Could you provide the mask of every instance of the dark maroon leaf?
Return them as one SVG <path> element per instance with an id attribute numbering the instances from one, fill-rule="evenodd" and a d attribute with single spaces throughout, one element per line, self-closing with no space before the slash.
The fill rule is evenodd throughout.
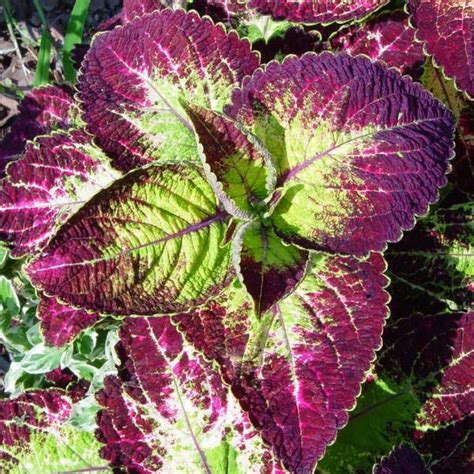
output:
<path id="1" fill-rule="evenodd" d="M 200 354 L 185 341 L 167 317 L 145 318 L 129 318 L 121 329 L 121 341 L 118 348 L 122 361 L 118 377 L 107 377 L 105 387 L 96 397 L 103 408 L 98 417 L 98 439 L 105 444 L 100 454 L 114 466 L 124 466 L 128 472 L 151 473 L 171 469 L 175 472 L 222 472 L 223 466 L 227 466 L 230 472 L 238 466 L 241 472 L 270 473 L 282 472 L 273 468 L 272 458 L 249 425 L 248 419 L 231 397 L 228 389 L 222 382 L 219 374 Z"/>
<path id="2" fill-rule="evenodd" d="M 430 472 L 426 467 L 424 460 L 417 451 L 406 444 L 401 444 L 401 445 L 393 449 L 389 456 L 383 459 L 378 465 L 374 466 L 373 474 L 427 474 Z"/>
<path id="3" fill-rule="evenodd" d="M 68 127 L 72 122 L 74 117 L 78 112 L 77 106 L 74 103 L 73 92 L 68 86 L 47 86 L 34 89 L 25 97 L 20 106 L 18 115 L 9 132 L 5 137 L 0 146 L 0 173 L 2 174 L 7 163 L 22 154 L 27 140 L 32 140 L 35 136 L 49 133 L 53 129 L 63 129 Z"/>
<path id="4" fill-rule="evenodd" d="M 454 79 L 458 87 L 474 99 L 474 78 L 473 74 L 474 68 L 473 56 L 474 34 L 474 7 L 470 0 L 447 1 L 443 0 L 409 0 L 408 5 L 412 23 L 416 30 L 416 38 L 422 42 L 427 53 L 432 55 L 435 64 L 442 68 L 447 76 Z"/>
<path id="5" fill-rule="evenodd" d="M 88 128 L 97 138 L 98 142 L 114 160 L 115 165 L 123 170 L 130 170 L 155 160 L 194 161 L 198 159 L 194 135 L 180 101 L 193 103 L 219 111 L 229 99 L 231 90 L 238 85 L 244 76 L 253 72 L 259 62 L 258 56 L 250 50 L 249 43 L 240 39 L 233 30 L 228 35 L 223 27 L 214 25 L 209 18 L 200 18 L 196 12 L 163 10 L 137 18 L 122 27 L 98 36 L 86 56 L 78 86 Z"/>
<path id="6" fill-rule="evenodd" d="M 322 23 L 343 22 L 351 20 L 360 19 L 366 16 L 386 4 L 389 0 L 335 0 L 331 1 L 309 0 L 302 0 L 298 1 L 290 0 L 249 0 L 249 7 L 254 8 L 260 12 L 271 15 L 276 19 L 283 19 L 296 22 L 311 23 Z"/>
<path id="7" fill-rule="evenodd" d="M 417 80 L 420 76 L 425 58 L 421 44 L 415 41 L 415 31 L 409 27 L 407 15 L 399 10 L 381 15 L 363 24 L 358 23 L 342 28 L 330 38 L 330 45 L 333 50 L 346 52 L 352 55 L 364 54 L 372 59 L 383 61 L 389 66 L 397 68 L 400 72 L 411 75 Z"/>
<path id="8" fill-rule="evenodd" d="M 17 446 L 23 446 L 28 443 L 32 430 L 44 430 L 52 428 L 59 428 L 69 417 L 72 408 L 70 399 L 62 391 L 54 389 L 48 390 L 32 390 L 12 399 L 0 400 L 0 446 L 8 447 Z"/>
<path id="9" fill-rule="evenodd" d="M 11 163 L 8 167 L 0 192 L 0 238 L 12 244 L 12 256 L 20 256 L 38 251 L 54 233 L 58 225 L 62 223 L 74 212 L 97 192 L 120 176 L 119 172 L 111 168 L 108 158 L 93 143 L 91 137 L 82 131 L 74 130 L 67 133 L 56 133 L 50 136 L 41 137 L 34 143 L 28 144 L 23 158 Z"/>
<path id="10" fill-rule="evenodd" d="M 381 333 L 386 313 L 387 294 L 383 291 L 386 281 L 382 274 L 385 266 L 380 254 L 371 255 L 367 260 L 321 254 L 314 257 L 311 272 L 290 296 L 279 303 L 273 312 L 260 319 L 251 317 L 248 301 L 224 296 L 225 306 L 215 303 L 206 309 L 176 317 L 180 329 L 189 341 L 208 358 L 218 362 L 223 376 L 266 444 L 270 445 L 275 455 L 290 472 L 311 472 L 315 464 L 323 455 L 327 445 L 334 440 L 338 430 L 348 422 L 348 410 L 352 408 L 373 357 L 381 342 Z"/>
<path id="11" fill-rule="evenodd" d="M 62 346 L 71 341 L 85 329 L 96 323 L 101 316 L 97 313 L 91 313 L 80 309 L 76 309 L 61 303 L 55 298 L 41 295 L 37 311 L 37 316 L 41 321 L 41 330 L 47 344 L 55 346 Z"/>

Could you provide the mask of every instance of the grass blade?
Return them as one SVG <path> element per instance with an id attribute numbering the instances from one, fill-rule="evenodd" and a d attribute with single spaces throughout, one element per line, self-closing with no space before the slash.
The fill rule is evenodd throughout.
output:
<path id="1" fill-rule="evenodd" d="M 41 37 L 39 51 L 38 56 L 38 60 L 36 68 L 34 82 L 34 86 L 38 86 L 49 82 L 49 76 L 50 56 L 52 43 L 52 39 L 50 34 L 48 30 L 43 30 Z"/>
<path id="2" fill-rule="evenodd" d="M 47 20 L 39 0 L 33 0 L 34 5 L 38 13 L 43 27 L 40 42 L 40 47 L 39 49 L 37 66 L 35 71 L 34 86 L 38 86 L 49 82 L 49 74 L 50 58 L 52 43 L 52 38 L 50 34 Z"/>
<path id="3" fill-rule="evenodd" d="M 63 67 L 66 80 L 73 82 L 75 81 L 76 72 L 74 68 L 72 57 L 72 53 L 74 46 L 82 41 L 84 27 L 89 8 L 90 0 L 76 0 L 69 20 L 64 42 L 63 55 Z"/>

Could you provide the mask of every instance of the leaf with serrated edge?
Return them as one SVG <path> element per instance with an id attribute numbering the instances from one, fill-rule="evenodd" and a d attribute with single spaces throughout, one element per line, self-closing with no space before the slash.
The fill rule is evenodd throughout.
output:
<path id="1" fill-rule="evenodd" d="M 264 202 L 274 190 L 275 184 L 275 171 L 271 157 L 268 152 L 256 139 L 238 128 L 234 122 L 210 110 L 194 105 L 185 106 L 188 115 L 193 124 L 200 145 L 201 155 L 207 177 L 217 195 L 228 212 L 242 219 L 251 219 L 263 206 Z"/>
<path id="2" fill-rule="evenodd" d="M 428 474 L 429 472 L 423 459 L 417 451 L 403 442 L 402 444 L 393 449 L 391 453 L 374 466 L 373 470 L 373 474 L 399 474 L 403 473 L 418 474 Z"/>
<path id="3" fill-rule="evenodd" d="M 439 368 L 441 373 L 438 372 L 440 379 L 438 384 L 423 406 L 417 420 L 418 428 L 422 431 L 437 430 L 455 422 L 458 422 L 474 414 L 474 384 L 470 374 L 474 374 L 474 311 L 461 316 L 456 324 L 456 328 L 449 361 L 444 366 Z"/>
<path id="4" fill-rule="evenodd" d="M 98 439 L 105 443 L 100 454 L 114 466 L 125 466 L 130 472 L 151 473 L 159 472 L 210 473 L 231 472 L 235 474 L 253 472 L 270 473 L 279 471 L 270 469 L 273 460 L 228 389 L 222 382 L 219 374 L 178 332 L 168 317 L 142 318 L 128 318 L 121 330 L 118 351 L 121 355 L 122 363 L 117 377 L 107 377 L 104 389 L 96 396 L 103 408 L 98 417 Z"/>
<path id="5" fill-rule="evenodd" d="M 266 443 L 270 445 L 276 458 L 291 472 L 311 472 L 317 462 L 323 455 L 327 445 L 333 441 L 338 430 L 348 422 L 348 412 L 353 406 L 376 350 L 380 346 L 388 296 L 383 287 L 388 283 L 383 274 L 385 264 L 381 254 L 371 254 L 366 260 L 349 257 L 315 254 L 311 271 L 293 293 L 262 318 L 252 317 L 248 302 L 240 296 L 242 290 L 234 289 L 236 296 L 223 296 L 224 305 L 214 302 L 208 308 L 175 317 L 178 327 L 190 342 L 208 358 L 219 363 L 224 378 Z"/>
<path id="6" fill-rule="evenodd" d="M 251 52 L 249 42 L 240 39 L 234 30 L 227 34 L 222 25 L 214 25 L 209 18 L 202 18 L 195 12 L 163 10 L 136 19 L 122 27 L 96 37 L 84 60 L 78 86 L 85 119 L 91 132 L 97 137 L 97 141 L 112 158 L 116 167 L 126 171 L 156 160 L 198 161 L 197 149 L 192 129 L 179 101 L 186 101 L 219 111 L 228 100 L 232 89 L 238 85 L 244 76 L 252 73 L 259 64 L 258 54 Z"/>
<path id="7" fill-rule="evenodd" d="M 122 22 L 128 22 L 132 21 L 136 17 L 140 17 L 158 10 L 162 10 L 164 7 L 162 0 L 123 0 L 123 9 L 121 13 Z"/>
<path id="8" fill-rule="evenodd" d="M 233 258 L 234 266 L 247 290 L 254 300 L 256 312 L 260 314 L 264 313 L 280 300 L 290 293 L 304 276 L 309 256 L 309 252 L 284 243 L 275 233 L 271 226 L 257 221 L 241 225 L 234 239 Z"/>
<path id="9" fill-rule="evenodd" d="M 41 295 L 37 311 L 37 316 L 41 322 L 41 330 L 46 343 L 58 347 L 62 346 L 74 339 L 80 332 L 96 323 L 99 319 L 100 315 L 96 313 L 90 313 L 84 310 L 76 309 L 60 303 L 56 298 L 49 297 Z"/>
<path id="10" fill-rule="evenodd" d="M 0 461 L 4 453 L 13 453 L 13 463 L 19 449 L 27 447 L 32 433 L 36 431 L 45 431 L 60 428 L 62 424 L 66 422 L 70 415 L 72 406 L 71 401 L 62 390 L 49 389 L 51 390 L 34 390 L 28 391 L 13 399 L 0 400 Z"/>
<path id="11" fill-rule="evenodd" d="M 50 136 L 41 137 L 34 142 L 28 144 L 23 158 L 10 164 L 0 190 L 0 238 L 11 244 L 12 255 L 16 257 L 39 251 L 53 234 L 57 226 L 100 190 L 119 177 L 121 173 L 113 169 L 104 153 L 94 145 L 90 136 L 79 130 L 73 130 L 68 133 L 56 133 Z"/>
<path id="12" fill-rule="evenodd" d="M 387 241 L 398 241 L 403 230 L 413 228 L 415 216 L 425 214 L 429 205 L 438 199 L 438 188 L 445 184 L 449 160 L 452 156 L 454 120 L 452 114 L 419 85 L 412 82 L 409 78 L 361 56 L 353 58 L 344 54 L 325 53 L 319 55 L 307 54 L 300 58 L 289 57 L 281 64 L 273 62 L 243 82 L 242 88 L 234 92 L 231 106 L 227 107 L 227 114 L 240 121 L 260 138 L 272 155 L 279 174 L 276 185 L 282 187 L 282 197 L 276 206 L 272 217 L 277 233 L 290 242 L 312 249 L 320 249 L 361 256 L 371 250 L 382 251 Z"/>
<path id="13" fill-rule="evenodd" d="M 229 249 L 220 245 L 225 235 L 227 213 L 220 210 L 210 187 L 196 167 L 172 164 L 150 167 L 129 173 L 93 198 L 62 226 L 41 255 L 28 265 L 27 270 L 34 284 L 48 294 L 56 296 L 68 303 L 95 311 L 121 315 L 138 314 L 147 315 L 185 310 L 203 302 L 213 294 L 223 289 L 229 266 Z"/>
<path id="14" fill-rule="evenodd" d="M 451 181 L 456 183 L 460 188 L 469 191 L 472 186 L 474 171 L 474 164 L 472 158 L 474 155 L 474 108 L 471 101 L 466 98 L 464 94 L 457 89 L 453 81 L 445 77 L 440 69 L 436 68 L 433 63 L 432 59 L 428 58 L 425 63 L 424 70 L 421 80 L 423 86 L 448 107 L 453 113 L 457 120 L 457 139 L 456 156 L 453 162 L 453 170 L 449 177 Z"/>
<path id="15" fill-rule="evenodd" d="M 459 89 L 465 91 L 467 95 L 474 99 L 474 63 L 472 51 L 474 44 L 474 6 L 470 0 L 408 0 L 407 4 L 411 17 L 411 22 L 416 30 L 416 38 L 422 42 L 427 53 L 433 57 L 435 63 L 442 68 L 447 76 L 454 79 Z"/>
<path id="16" fill-rule="evenodd" d="M 54 129 L 64 129 L 73 124 L 79 111 L 74 101 L 72 88 L 65 86 L 49 85 L 32 89 L 20 103 L 19 112 L 10 130 L 0 144 L 0 170 L 3 174 L 6 164 L 23 153 L 27 140 L 31 140 L 36 136 L 49 133 Z"/>
<path id="17" fill-rule="evenodd" d="M 415 34 L 413 29 L 409 27 L 407 15 L 401 11 L 396 11 L 382 14 L 365 23 L 358 23 L 342 28 L 330 37 L 331 48 L 335 51 L 342 51 L 352 55 L 364 54 L 374 60 L 384 61 L 388 66 L 397 68 L 402 73 L 412 75 L 415 79 L 419 78 L 425 58 L 422 45 L 415 41 Z"/>
<path id="18" fill-rule="evenodd" d="M 364 17 L 386 4 L 389 0 L 339 0 L 331 1 L 309 0 L 293 1 L 295 0 L 281 0 L 276 2 L 273 0 L 248 0 L 249 7 L 254 8 L 262 13 L 269 14 L 276 19 L 283 19 L 295 22 L 310 23 L 323 23 L 342 22 L 359 19 Z"/>

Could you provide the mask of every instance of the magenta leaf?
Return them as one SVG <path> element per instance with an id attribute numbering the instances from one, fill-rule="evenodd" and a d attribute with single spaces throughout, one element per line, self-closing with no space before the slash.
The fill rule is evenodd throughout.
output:
<path id="1" fill-rule="evenodd" d="M 274 190 L 275 184 L 275 171 L 271 157 L 264 147 L 259 144 L 253 137 L 243 131 L 232 121 L 210 110 L 192 105 L 186 108 L 187 113 L 193 124 L 201 149 L 201 155 L 208 181 L 212 184 L 214 191 L 228 212 L 242 219 L 252 219 L 258 211 L 263 209 L 264 202 Z"/>
<path id="2" fill-rule="evenodd" d="M 423 459 L 417 451 L 403 442 L 402 444 L 393 449 L 391 453 L 373 468 L 373 474 L 427 474 L 430 472 L 427 468 Z"/>
<path id="3" fill-rule="evenodd" d="M 469 96 L 474 99 L 473 56 L 472 52 L 474 43 L 474 7 L 469 0 L 448 1 L 440 0 L 408 0 L 408 6 L 412 23 L 416 30 L 416 38 L 423 43 L 425 50 L 432 56 L 434 61 L 444 72 L 448 77 L 453 78 L 457 86 Z"/>
<path id="4" fill-rule="evenodd" d="M 179 329 L 194 346 L 203 352 L 205 357 L 218 363 L 224 378 L 266 443 L 271 447 L 276 458 L 291 472 L 311 472 L 329 444 L 334 440 L 338 430 L 348 422 L 348 411 L 352 408 L 368 369 L 381 342 L 382 329 L 387 312 L 388 295 L 383 288 L 388 282 L 383 275 L 385 265 L 381 254 L 371 254 L 366 260 L 318 253 L 313 259 L 311 271 L 291 295 L 285 299 L 263 318 L 252 317 L 248 302 L 240 297 L 224 297 L 225 306 L 215 302 L 206 309 L 175 317 Z"/>
<path id="5" fill-rule="evenodd" d="M 11 129 L 0 144 L 0 172 L 3 173 L 5 167 L 8 162 L 16 158 L 23 153 L 26 142 L 32 139 L 36 136 L 49 133 L 53 129 L 62 129 L 73 123 L 74 117 L 79 112 L 72 96 L 73 91 L 68 86 L 51 86 L 41 87 L 34 89 L 26 95 L 19 107 L 19 113 Z"/>
<path id="6" fill-rule="evenodd" d="M 273 62 L 243 82 L 243 87 L 233 94 L 233 104 L 226 110 L 230 116 L 240 121 L 261 140 L 272 155 L 278 171 L 277 186 L 282 194 L 273 212 L 272 220 L 278 234 L 288 241 L 315 250 L 320 249 L 361 256 L 371 250 L 382 251 L 387 241 L 399 241 L 403 231 L 414 227 L 415 216 L 426 214 L 429 204 L 438 200 L 438 188 L 445 184 L 449 160 L 452 156 L 454 120 L 451 113 L 420 86 L 405 76 L 360 56 L 355 58 L 342 54 L 335 55 L 326 52 L 319 55 L 307 54 L 299 58 L 289 57 L 281 64 Z"/>
<path id="7" fill-rule="evenodd" d="M 41 330 L 47 344 L 60 347 L 71 341 L 85 329 L 91 326 L 99 320 L 99 314 L 95 313 L 90 313 L 84 310 L 76 309 L 61 303 L 55 298 L 42 295 L 38 307 L 37 316 L 41 321 Z"/>
<path id="8" fill-rule="evenodd" d="M 432 393 L 423 406 L 418 418 L 418 426 L 421 431 L 435 430 L 446 427 L 451 424 L 461 421 L 471 416 L 474 412 L 474 384 L 470 375 L 474 370 L 474 312 L 464 314 L 458 321 L 455 334 L 451 344 L 452 349 L 450 361 L 444 364 L 438 385 L 434 389 Z M 425 351 L 430 348 L 431 344 L 426 346 Z"/>
<path id="9" fill-rule="evenodd" d="M 121 330 L 118 350 L 122 360 L 118 377 L 111 376 L 106 379 L 104 389 L 96 396 L 103 408 L 98 417 L 98 439 L 105 444 L 100 454 L 114 466 L 126 468 L 128 472 L 150 473 L 171 469 L 175 472 L 269 472 L 282 472 L 271 469 L 272 459 L 227 388 L 222 382 L 219 373 L 190 344 L 186 342 L 167 317 L 143 318 L 128 318 Z"/>
<path id="10" fill-rule="evenodd" d="M 70 400 L 62 390 L 50 389 L 48 390 L 34 390 L 26 392 L 16 398 L 10 399 L 0 400 L 0 458 L 6 461 L 15 462 L 14 458 L 8 454 L 9 448 L 16 447 L 24 448 L 27 444 L 33 431 L 38 430 L 42 430 L 59 429 L 64 422 L 69 418 L 72 406 Z M 4 458 L 1 454 L 5 454 Z"/>
<path id="11" fill-rule="evenodd" d="M 90 131 L 97 137 L 98 142 L 114 160 L 114 164 L 122 170 L 129 170 L 156 160 L 198 161 L 197 149 L 192 128 L 181 105 L 181 101 L 193 103 L 219 111 L 228 100 L 232 89 L 238 85 L 244 76 L 252 73 L 259 63 L 258 55 L 250 50 L 249 42 L 241 40 L 234 31 L 227 34 L 222 26 L 216 26 L 207 18 L 201 18 L 194 12 L 163 10 L 136 19 L 122 27 L 98 36 L 95 40 L 84 61 L 83 72 L 78 85 L 86 122 Z"/>
<path id="12" fill-rule="evenodd" d="M 92 198 L 61 227 L 40 256 L 30 263 L 27 270 L 34 284 L 47 294 L 56 296 L 68 303 L 94 311 L 121 315 L 138 314 L 148 315 L 186 310 L 205 301 L 214 294 L 222 290 L 229 270 L 229 248 L 220 246 L 225 234 L 227 214 L 220 209 L 210 187 L 196 167 L 175 164 L 149 167 L 129 173 Z"/>
<path id="13" fill-rule="evenodd" d="M 471 101 L 466 98 L 465 94 L 456 89 L 454 82 L 444 76 L 441 70 L 435 67 L 432 60 L 427 59 L 421 79 L 423 86 L 431 92 L 437 98 L 450 108 L 457 120 L 456 149 L 456 156 L 453 162 L 453 170 L 448 178 L 458 186 L 470 193 L 474 172 L 474 165 L 471 158 L 474 154 L 474 109 Z"/>
<path id="14" fill-rule="evenodd" d="M 332 1 L 308 0 L 295 1 L 293 0 L 282 0 L 278 1 L 270 0 L 248 0 L 249 7 L 255 8 L 262 13 L 269 14 L 276 19 L 283 19 L 295 22 L 310 23 L 323 23 L 342 22 L 360 19 L 368 15 L 389 2 L 386 0 L 336 0 Z"/>
<path id="15" fill-rule="evenodd" d="M 236 271 L 241 277 L 244 285 L 255 302 L 255 309 L 258 314 L 264 313 L 280 300 L 290 293 L 304 276 L 309 256 L 309 252 L 284 243 L 275 233 L 271 226 L 256 221 L 242 225 L 234 240 L 233 258 Z"/>
<path id="16" fill-rule="evenodd" d="M 125 24 L 131 21 L 136 17 L 140 17 L 153 12 L 163 9 L 164 7 L 163 3 L 167 1 L 155 0 L 123 0 L 123 9 L 121 13 L 122 23 Z"/>
<path id="17" fill-rule="evenodd" d="M 419 78 L 425 58 L 422 45 L 415 41 L 415 31 L 409 27 L 407 14 L 399 11 L 383 14 L 363 24 L 357 23 L 347 27 L 343 27 L 329 39 L 332 50 L 345 52 L 354 56 L 358 54 L 364 54 L 374 60 L 384 61 L 388 66 L 397 68 L 402 73 L 411 75 L 415 78 Z"/>
<path id="18" fill-rule="evenodd" d="M 74 130 L 67 133 L 56 133 L 50 136 L 41 137 L 34 143 L 28 144 L 23 158 L 11 163 L 7 168 L 0 193 L 0 238 L 11 243 L 13 257 L 36 252 L 43 247 L 61 223 L 97 192 L 117 178 L 121 174 L 112 169 L 107 158 L 102 151 L 93 145 L 91 137 L 82 131 Z"/>

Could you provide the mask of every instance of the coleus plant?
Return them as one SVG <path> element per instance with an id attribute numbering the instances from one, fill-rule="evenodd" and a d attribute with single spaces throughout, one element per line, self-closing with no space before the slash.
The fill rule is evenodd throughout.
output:
<path id="1" fill-rule="evenodd" d="M 129 2 L 121 20 L 123 26 L 97 36 L 82 64 L 77 97 L 82 116 L 66 123 L 70 128 L 27 143 L 23 158 L 8 164 L 0 198 L 0 231 L 15 257 L 31 256 L 25 268 L 40 297 L 38 313 L 47 342 L 60 346 L 105 315 L 125 317 L 120 333 L 118 375 L 108 377 L 99 395 L 98 439 L 105 444 L 102 456 L 132 473 L 174 469 L 186 472 L 311 472 L 348 418 L 382 340 L 388 299 L 383 252 L 387 243 L 397 241 L 438 198 L 438 189 L 444 185 L 453 153 L 454 115 L 418 83 L 374 59 L 381 59 L 396 67 L 385 47 L 357 40 L 365 34 L 363 27 L 352 33 L 356 50 L 373 58 L 330 52 L 291 57 L 259 67 L 259 58 L 246 41 L 197 14 Z M 363 18 L 387 2 L 338 2 L 334 9 L 320 2 L 304 2 L 297 8 L 290 2 L 279 2 L 279 10 L 264 1 L 238 5 L 279 18 L 304 22 L 329 22 Z M 414 36 L 404 15 L 398 13 L 400 22 L 382 17 L 366 29 L 400 47 Z M 410 51 L 410 61 L 417 67 L 422 53 L 415 45 Z"/>

